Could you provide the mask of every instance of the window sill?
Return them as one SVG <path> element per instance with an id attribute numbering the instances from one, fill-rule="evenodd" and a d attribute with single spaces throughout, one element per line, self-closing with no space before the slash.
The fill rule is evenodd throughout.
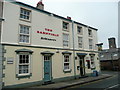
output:
<path id="1" fill-rule="evenodd" d="M 30 41 L 29 43 L 22 42 L 18 42 L 18 44 L 23 45 L 31 45 Z"/>
<path id="2" fill-rule="evenodd" d="M 28 74 L 26 74 L 22 75 L 16 74 L 16 78 L 30 78 L 32 75 L 32 73 Z"/>
<path id="3" fill-rule="evenodd" d="M 63 48 L 67 49 L 71 48 L 69 46 L 67 47 L 68 46 L 63 46 Z"/>
<path id="4" fill-rule="evenodd" d="M 89 37 L 92 37 L 92 35 L 89 35 Z"/>
<path id="5" fill-rule="evenodd" d="M 72 69 L 67 69 L 62 71 L 65 73 L 71 73 Z"/>
<path id="6" fill-rule="evenodd" d="M 24 19 L 20 18 L 21 21 L 23 21 L 31 23 L 31 20 Z"/>
<path id="7" fill-rule="evenodd" d="M 81 33 L 76 33 L 81 36 L 82 35 L 84 34 Z"/>
<path id="8" fill-rule="evenodd" d="M 63 29 L 63 31 L 69 32 L 69 30 L 67 29 Z"/>

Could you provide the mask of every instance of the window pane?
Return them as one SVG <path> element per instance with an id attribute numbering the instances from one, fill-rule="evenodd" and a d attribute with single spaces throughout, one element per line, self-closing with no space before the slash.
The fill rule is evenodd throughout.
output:
<path id="1" fill-rule="evenodd" d="M 19 62 L 21 65 L 22 61 L 22 55 L 19 55 Z"/>
<path id="2" fill-rule="evenodd" d="M 64 22 L 63 23 L 63 29 L 68 29 L 68 23 Z"/>
<path id="3" fill-rule="evenodd" d="M 81 48 L 82 48 L 82 44 L 83 40 L 82 42 L 82 37 L 78 37 L 78 47 Z"/>
<path id="4" fill-rule="evenodd" d="M 64 63 L 64 69 L 69 69 L 69 63 Z"/>
<path id="5" fill-rule="evenodd" d="M 29 27 L 28 26 L 20 25 L 20 36 L 19 40 L 20 42 L 24 42 L 29 43 Z"/>
<path id="6" fill-rule="evenodd" d="M 63 46 L 67 46 L 68 48 L 69 44 L 69 37 L 68 36 L 70 35 L 66 34 L 63 34 Z"/>
<path id="7" fill-rule="evenodd" d="M 63 46 L 67 46 L 68 48 L 68 41 L 63 41 Z"/>
<path id="8" fill-rule="evenodd" d="M 64 55 L 64 69 L 69 69 L 69 63 L 70 57 L 69 59 L 70 56 L 68 55 Z"/>
<path id="9" fill-rule="evenodd" d="M 20 18 L 24 19 L 29 20 L 30 15 L 30 11 L 25 9 L 23 9 L 21 8 L 20 14 Z"/>
<path id="10" fill-rule="evenodd" d="M 19 65 L 19 74 L 23 74 L 28 73 L 29 69 L 29 66 L 27 65 Z"/>
<path id="11" fill-rule="evenodd" d="M 82 34 L 82 27 L 78 26 L 77 29 L 78 34 Z"/>
<path id="12" fill-rule="evenodd" d="M 88 28 L 88 35 L 91 36 L 92 36 L 92 30 L 89 30 Z"/>
<path id="13" fill-rule="evenodd" d="M 92 39 L 89 39 L 89 49 L 93 49 L 93 44 L 92 46 L 93 42 Z"/>
<path id="14" fill-rule="evenodd" d="M 67 42 L 68 38 L 68 34 L 63 34 L 63 40 L 66 40 Z"/>

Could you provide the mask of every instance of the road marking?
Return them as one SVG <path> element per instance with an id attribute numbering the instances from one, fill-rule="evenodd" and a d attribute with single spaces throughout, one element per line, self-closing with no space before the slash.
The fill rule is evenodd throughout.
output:
<path id="1" fill-rule="evenodd" d="M 120 85 L 118 84 L 111 86 L 103 90 L 106 90 L 117 87 L 118 86 Z"/>

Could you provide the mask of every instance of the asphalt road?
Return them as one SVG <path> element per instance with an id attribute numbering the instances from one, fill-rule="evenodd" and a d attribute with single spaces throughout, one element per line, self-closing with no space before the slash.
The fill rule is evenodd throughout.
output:
<path id="1" fill-rule="evenodd" d="M 118 72 L 108 71 L 103 71 L 102 73 L 106 74 L 110 74 L 114 76 L 111 77 L 106 79 L 95 81 L 90 83 L 82 84 L 84 85 L 79 85 L 68 88 L 67 89 L 67 90 L 71 89 L 75 89 L 75 88 L 80 89 L 87 88 L 85 89 L 89 88 L 92 89 L 93 88 L 97 89 L 98 87 L 98 89 L 107 90 L 117 90 L 115 89 L 120 90 L 120 85 L 119 87 L 120 82 L 119 84 L 120 80 L 119 82 L 118 77 L 120 78 Z"/>

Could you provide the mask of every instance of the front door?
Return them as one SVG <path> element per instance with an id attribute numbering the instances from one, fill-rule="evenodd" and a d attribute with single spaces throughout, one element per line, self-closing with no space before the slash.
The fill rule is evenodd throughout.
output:
<path id="1" fill-rule="evenodd" d="M 84 61 L 84 57 L 82 56 L 78 57 L 80 58 L 79 65 L 80 63 L 80 75 L 83 76 L 85 75 L 85 68 Z"/>
<path id="2" fill-rule="evenodd" d="M 50 81 L 51 81 L 51 56 L 44 56 L 44 80 L 45 82 Z"/>

